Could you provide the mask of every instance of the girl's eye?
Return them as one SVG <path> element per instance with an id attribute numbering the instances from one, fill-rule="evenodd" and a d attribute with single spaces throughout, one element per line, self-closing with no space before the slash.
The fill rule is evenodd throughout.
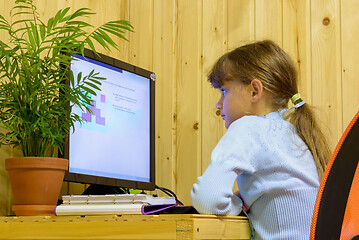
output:
<path id="1" fill-rule="evenodd" d="M 226 94 L 226 90 L 222 89 L 221 88 L 221 92 L 224 96 Z"/>

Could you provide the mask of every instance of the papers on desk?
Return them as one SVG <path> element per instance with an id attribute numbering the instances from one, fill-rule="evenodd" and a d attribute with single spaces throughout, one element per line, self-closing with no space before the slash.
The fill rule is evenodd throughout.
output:
<path id="1" fill-rule="evenodd" d="M 71 195 L 63 196 L 63 203 L 55 208 L 55 215 L 99 215 L 110 214 L 114 215 L 133 214 L 149 214 L 154 213 L 173 207 L 177 205 L 175 199 L 172 197 L 154 197 L 144 194 L 118 194 L 114 195 Z"/>

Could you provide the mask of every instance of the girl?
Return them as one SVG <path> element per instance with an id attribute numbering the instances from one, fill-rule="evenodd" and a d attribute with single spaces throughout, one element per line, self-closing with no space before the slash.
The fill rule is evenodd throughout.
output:
<path id="1" fill-rule="evenodd" d="M 248 216 L 252 226 L 253 235 L 255 239 L 309 239 L 311 220 L 320 180 L 330 156 L 330 150 L 322 132 L 319 128 L 307 103 L 302 100 L 297 90 L 297 74 L 295 66 L 287 54 L 272 41 L 267 40 L 239 47 L 221 57 L 212 68 L 208 78 L 212 85 L 220 90 L 221 96 L 216 106 L 221 112 L 227 131 L 212 152 L 210 165 L 194 186 L 191 192 L 191 199 L 194 207 L 201 213 L 223 215 L 238 215 L 244 209 L 249 209 Z M 237 180 L 239 192 L 232 193 L 233 184 Z M 286 109 L 290 99 L 294 105 L 291 109 Z"/>

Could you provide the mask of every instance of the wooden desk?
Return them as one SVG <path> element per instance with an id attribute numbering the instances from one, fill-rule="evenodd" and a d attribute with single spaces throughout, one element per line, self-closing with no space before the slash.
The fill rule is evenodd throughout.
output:
<path id="1" fill-rule="evenodd" d="M 14 217 L 0 217 L 0 239 L 59 239 L 63 240 L 68 239 L 163 239 L 250 239 L 251 234 L 250 231 L 248 221 L 245 217 L 238 216 L 234 217 L 221 217 L 209 215 L 189 214 L 169 214 L 165 215 L 124 215 L 88 216 L 84 217 L 78 216 Z"/>

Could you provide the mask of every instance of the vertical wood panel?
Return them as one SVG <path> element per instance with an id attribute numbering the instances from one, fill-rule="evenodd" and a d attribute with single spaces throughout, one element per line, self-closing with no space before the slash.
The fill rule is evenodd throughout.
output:
<path id="1" fill-rule="evenodd" d="M 298 38 L 297 17 L 297 13 L 296 2 L 291 0 L 283 0 L 283 19 L 282 23 L 283 23 L 282 29 L 283 27 L 282 34 L 282 47 L 285 52 L 292 58 L 292 60 L 298 63 L 298 47 L 297 43 Z"/>
<path id="2" fill-rule="evenodd" d="M 341 2 L 341 26 L 342 46 L 341 44 L 342 52 L 342 61 L 343 65 L 342 68 L 343 104 L 343 130 L 345 129 L 355 114 L 359 109 L 359 70 L 358 66 L 359 58 L 359 43 L 358 45 L 359 37 L 359 1 L 355 0 L 345 0 Z"/>
<path id="3" fill-rule="evenodd" d="M 120 52 L 119 53 L 119 59 L 123 61 L 127 62 L 129 58 L 130 40 L 130 36 L 134 34 L 136 34 L 136 29 L 133 30 L 135 31 L 134 33 L 130 33 L 126 31 L 124 36 L 128 39 L 129 39 L 129 42 L 124 42 L 123 39 L 118 38 L 117 41 L 119 45 Z M 118 19 L 130 21 L 129 0 L 119 0 L 119 17 Z"/>
<path id="4" fill-rule="evenodd" d="M 296 64 L 298 72 L 298 91 L 307 103 L 311 104 L 311 68 L 310 61 L 311 63 L 310 45 L 311 41 L 310 28 L 310 0 L 284 0 L 283 3 L 283 43 L 282 47 L 290 56 Z"/>
<path id="5" fill-rule="evenodd" d="M 296 8 L 297 40 L 297 51 L 299 86 L 299 91 L 305 101 L 312 105 L 312 95 L 311 86 L 312 82 L 311 67 L 311 19 L 310 0 L 296 0 L 295 3 Z"/>
<path id="6" fill-rule="evenodd" d="M 341 70 L 340 33 L 339 0 L 321 0 L 319 1 L 312 1 L 311 7 L 312 31 L 312 102 L 314 106 L 318 107 L 320 111 L 319 114 L 321 121 L 328 126 L 330 135 L 329 134 L 330 145 L 334 147 L 342 133 L 342 106 L 341 102 L 342 98 L 341 89 Z"/>
<path id="7" fill-rule="evenodd" d="M 156 149 L 156 182 L 158 186 L 169 188 L 176 193 L 176 187 L 174 178 L 176 170 L 175 165 L 176 160 L 175 149 L 176 144 L 175 141 L 175 124 L 173 116 L 175 115 L 174 102 L 176 94 L 176 82 L 175 75 L 176 71 L 175 66 L 176 63 L 174 47 L 176 42 L 177 34 L 176 30 L 177 26 L 176 17 L 175 13 L 176 9 L 175 0 L 162 2 L 154 1 L 154 26 L 153 69 L 157 76 L 156 81 Z"/>
<path id="8" fill-rule="evenodd" d="M 212 151 L 222 136 L 224 131 L 223 121 L 219 114 L 220 111 L 216 109 L 216 104 L 220 96 L 218 90 L 214 89 L 211 84 L 207 80 L 207 76 L 211 68 L 217 59 L 227 51 L 227 8 L 226 1 L 218 0 L 208 0 L 203 2 L 203 54 L 202 52 L 203 69 L 202 78 L 199 79 L 202 85 L 202 138 L 202 147 L 201 145 L 202 153 L 201 172 L 203 173 L 209 164 Z"/>
<path id="9" fill-rule="evenodd" d="M 129 59 L 128 59 L 130 63 L 145 69 L 152 71 L 153 67 L 153 28 L 153 0 L 149 0 L 145 1 L 141 0 L 131 0 L 129 5 L 130 13 L 130 21 L 135 29 L 135 33 L 130 35 L 129 40 L 130 48 Z"/>
<path id="10" fill-rule="evenodd" d="M 230 51 L 242 45 L 246 44 L 255 40 L 255 0 L 228 0 L 228 16 L 227 21 L 228 25 L 227 30 L 228 28 L 227 36 L 228 34 L 228 50 Z"/>
<path id="11" fill-rule="evenodd" d="M 191 0 L 181 0 L 177 2 L 178 6 L 178 26 L 177 64 L 176 84 L 177 102 L 177 171 L 177 191 L 179 198 L 183 200 L 185 204 L 190 204 L 190 190 L 200 174 L 201 166 L 199 159 L 201 159 L 201 147 L 200 137 L 202 126 L 200 126 L 201 92 L 201 84 L 200 80 L 202 76 L 201 71 L 201 50 L 202 18 L 202 1 L 195 2 Z"/>
<path id="12" fill-rule="evenodd" d="M 269 1 L 265 0 L 255 0 L 255 39 L 258 40 L 270 39 L 274 41 L 281 46 L 282 44 L 282 10 L 283 12 L 282 5 L 282 0 L 273 0 Z"/>

